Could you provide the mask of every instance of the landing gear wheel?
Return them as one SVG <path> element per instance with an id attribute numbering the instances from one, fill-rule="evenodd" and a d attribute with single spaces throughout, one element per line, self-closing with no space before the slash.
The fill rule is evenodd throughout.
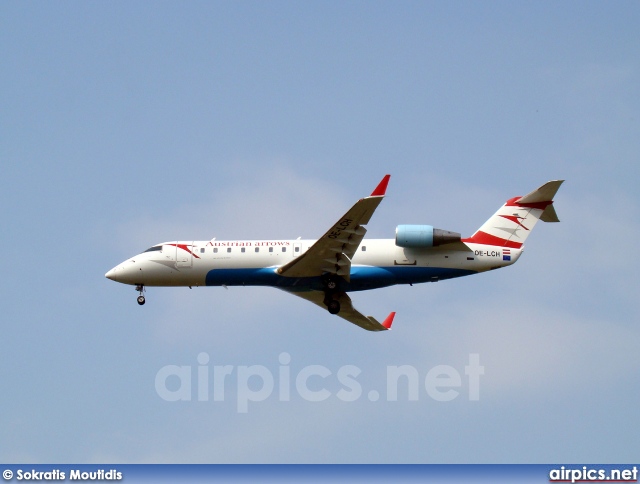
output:
<path id="1" fill-rule="evenodd" d="M 325 287 L 327 291 L 331 292 L 336 290 L 338 286 L 338 281 L 336 277 L 336 276 L 325 274 L 322 279 L 323 284 Z"/>
<path id="2" fill-rule="evenodd" d="M 146 301 L 145 300 L 145 296 L 144 298 L 143 293 L 145 289 L 143 284 L 137 284 L 135 288 L 139 293 L 139 295 L 137 299 L 137 303 L 140 305 L 144 305 Z"/>
<path id="3" fill-rule="evenodd" d="M 328 310 L 330 314 L 338 314 L 341 308 L 340 303 L 339 301 L 335 300 L 331 300 L 328 304 Z"/>

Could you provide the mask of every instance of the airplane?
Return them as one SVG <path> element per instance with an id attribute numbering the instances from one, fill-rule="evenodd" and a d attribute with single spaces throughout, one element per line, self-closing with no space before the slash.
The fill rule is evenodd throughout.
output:
<path id="1" fill-rule="evenodd" d="M 387 173 L 368 197 L 361 198 L 317 240 L 237 240 L 173 241 L 157 244 L 116 266 L 105 274 L 108 279 L 121 283 L 134 285 L 139 294 L 137 301 L 139 305 L 145 304 L 144 288 L 155 286 L 268 286 L 277 288 L 309 301 L 333 314 L 369 331 L 384 331 L 390 329 L 396 313 L 392 312 L 381 322 L 371 316 L 365 316 L 354 307 L 348 293 L 385 287 L 398 284 L 413 284 L 446 280 L 510 266 L 522 256 L 525 241 L 538 220 L 546 222 L 559 222 L 553 203 L 553 198 L 564 180 L 552 180 L 524 196 L 511 198 L 469 238 L 463 238 L 459 233 L 435 228 L 429 225 L 397 225 L 394 239 L 365 239 L 366 226 L 385 195 L 390 178 Z"/>

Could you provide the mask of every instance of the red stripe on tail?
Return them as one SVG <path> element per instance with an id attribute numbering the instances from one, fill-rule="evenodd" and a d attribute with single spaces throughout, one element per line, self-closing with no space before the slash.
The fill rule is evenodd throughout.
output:
<path id="1" fill-rule="evenodd" d="M 505 206 L 515 206 L 523 208 L 528 208 L 544 210 L 549 205 L 553 204 L 553 201 L 547 201 L 528 203 L 519 203 L 519 200 L 523 197 L 515 197 L 509 200 L 508 200 Z"/>
<path id="2" fill-rule="evenodd" d="M 487 245 L 491 245 L 514 248 L 518 249 L 522 247 L 523 244 L 519 242 L 509 241 L 509 240 L 494 236 L 481 231 L 479 231 L 470 238 L 462 239 L 462 242 L 469 243 L 473 243 Z"/>

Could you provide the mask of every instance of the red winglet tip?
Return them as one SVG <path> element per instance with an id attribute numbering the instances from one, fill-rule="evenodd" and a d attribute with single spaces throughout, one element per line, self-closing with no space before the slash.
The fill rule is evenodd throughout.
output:
<path id="1" fill-rule="evenodd" d="M 383 327 L 385 327 L 387 330 L 391 329 L 391 326 L 393 322 L 396 312 L 391 312 L 387 318 L 381 323 Z"/>
<path id="2" fill-rule="evenodd" d="M 375 189 L 371 194 L 370 196 L 384 196 L 389 182 L 390 176 L 390 174 L 386 174 L 381 181 Z"/>

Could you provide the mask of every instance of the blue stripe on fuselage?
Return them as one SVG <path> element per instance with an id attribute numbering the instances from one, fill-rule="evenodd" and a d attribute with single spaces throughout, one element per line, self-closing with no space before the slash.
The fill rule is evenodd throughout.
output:
<path id="1" fill-rule="evenodd" d="M 339 289 L 346 292 L 379 288 L 399 284 L 431 282 L 474 274 L 476 271 L 449 268 L 404 266 L 381 267 L 359 266 L 351 266 L 351 280 L 348 284 L 345 280 L 340 282 Z M 324 288 L 320 277 L 303 278 L 285 277 L 278 275 L 273 267 L 271 268 L 213 269 L 206 274 L 206 286 L 219 286 L 223 285 L 232 286 L 268 286 L 320 290 Z"/>

